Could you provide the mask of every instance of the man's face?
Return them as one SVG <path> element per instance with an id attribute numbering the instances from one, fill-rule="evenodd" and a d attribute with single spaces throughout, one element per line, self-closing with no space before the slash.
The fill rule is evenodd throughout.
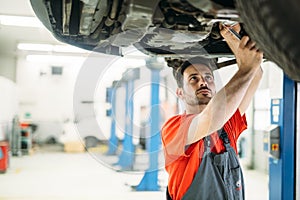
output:
<path id="1" fill-rule="evenodd" d="M 186 68 L 183 74 L 183 94 L 182 96 L 184 100 L 187 104 L 192 106 L 199 105 L 207 105 L 210 100 L 216 92 L 215 87 L 214 78 L 212 72 L 206 65 L 200 64 L 194 64 Z"/>

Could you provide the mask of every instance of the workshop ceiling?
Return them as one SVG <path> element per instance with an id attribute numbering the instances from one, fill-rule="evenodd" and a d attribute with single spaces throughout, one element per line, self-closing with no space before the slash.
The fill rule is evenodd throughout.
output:
<path id="1" fill-rule="evenodd" d="M 10 26 L 4 25 L 0 23 L 0 42 L 1 46 L 0 55 L 9 56 L 16 55 L 16 49 L 17 43 L 21 42 L 42 43 L 46 43 L 57 44 L 59 43 L 52 35 L 47 29 L 42 26 L 40 27 L 32 27 Z M 31 7 L 29 0 L 0 0 L 0 15 L 23 16 L 32 17 L 36 17 Z"/>

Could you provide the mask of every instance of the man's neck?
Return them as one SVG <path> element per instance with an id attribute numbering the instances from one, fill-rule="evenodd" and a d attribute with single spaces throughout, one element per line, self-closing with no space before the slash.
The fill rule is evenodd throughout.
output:
<path id="1" fill-rule="evenodd" d="M 204 110 L 207 105 L 205 104 L 201 105 L 195 105 L 197 106 L 186 105 L 186 114 L 199 114 Z"/>

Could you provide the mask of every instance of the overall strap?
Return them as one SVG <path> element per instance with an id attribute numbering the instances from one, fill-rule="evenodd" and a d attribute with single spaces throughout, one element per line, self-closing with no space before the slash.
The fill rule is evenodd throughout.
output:
<path id="1" fill-rule="evenodd" d="M 229 146 L 230 148 L 230 141 L 226 132 L 224 129 L 224 127 L 219 130 L 218 131 L 219 136 L 223 142 L 225 147 L 226 147 L 227 150 Z"/>
<path id="2" fill-rule="evenodd" d="M 219 136 L 222 140 L 224 144 L 225 148 L 231 147 L 230 146 L 230 141 L 226 132 L 224 129 L 225 128 L 222 128 L 217 131 Z M 211 144 L 210 135 L 209 135 L 205 137 L 204 136 L 204 140 L 205 148 L 206 152 L 210 152 L 211 150 Z"/>
<path id="3" fill-rule="evenodd" d="M 205 137 L 204 138 L 205 150 L 206 152 L 210 152 L 211 150 L 211 146 L 210 148 L 211 144 L 210 135 L 209 135 Z"/>

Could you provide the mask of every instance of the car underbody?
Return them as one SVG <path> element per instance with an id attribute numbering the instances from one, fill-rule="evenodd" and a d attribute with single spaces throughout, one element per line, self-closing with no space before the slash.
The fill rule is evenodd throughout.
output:
<path id="1" fill-rule="evenodd" d="M 31 0 L 32 6 L 37 16 L 58 40 L 85 49 L 102 53 L 123 56 L 122 48 L 126 47 L 133 46 L 147 55 L 162 56 L 168 60 L 198 56 L 211 57 L 215 58 L 224 57 L 233 57 L 232 53 L 219 33 L 219 23 L 225 23 L 229 24 L 240 23 L 242 27 L 241 35 L 249 35 L 257 42 L 259 47 L 265 52 L 265 57 L 269 60 L 276 62 L 288 74 L 295 80 L 300 80 L 300 71 L 296 65 L 300 62 L 295 60 L 300 51 L 300 45 L 292 53 L 288 53 L 280 51 L 283 46 L 280 39 L 273 38 L 266 33 L 271 33 L 271 28 L 262 24 L 277 19 L 274 10 L 268 11 L 268 8 L 273 9 L 280 8 L 280 3 L 268 1 L 260 4 L 256 1 L 250 2 L 226 0 L 222 1 L 218 0 L 211 1 L 203 0 L 156 0 L 150 1 L 136 0 Z M 291 5 L 295 2 L 291 0 L 284 5 L 289 8 L 286 12 L 291 12 Z M 256 7 L 260 7 L 265 12 L 259 12 L 255 14 Z M 267 11 L 275 14 L 267 19 L 266 14 Z M 275 57 L 273 52 L 275 47 L 277 51 Z M 290 42 L 295 44 L 294 39 Z M 257 27 L 253 26 L 254 22 Z M 266 22 L 261 19 L 266 19 Z"/>

